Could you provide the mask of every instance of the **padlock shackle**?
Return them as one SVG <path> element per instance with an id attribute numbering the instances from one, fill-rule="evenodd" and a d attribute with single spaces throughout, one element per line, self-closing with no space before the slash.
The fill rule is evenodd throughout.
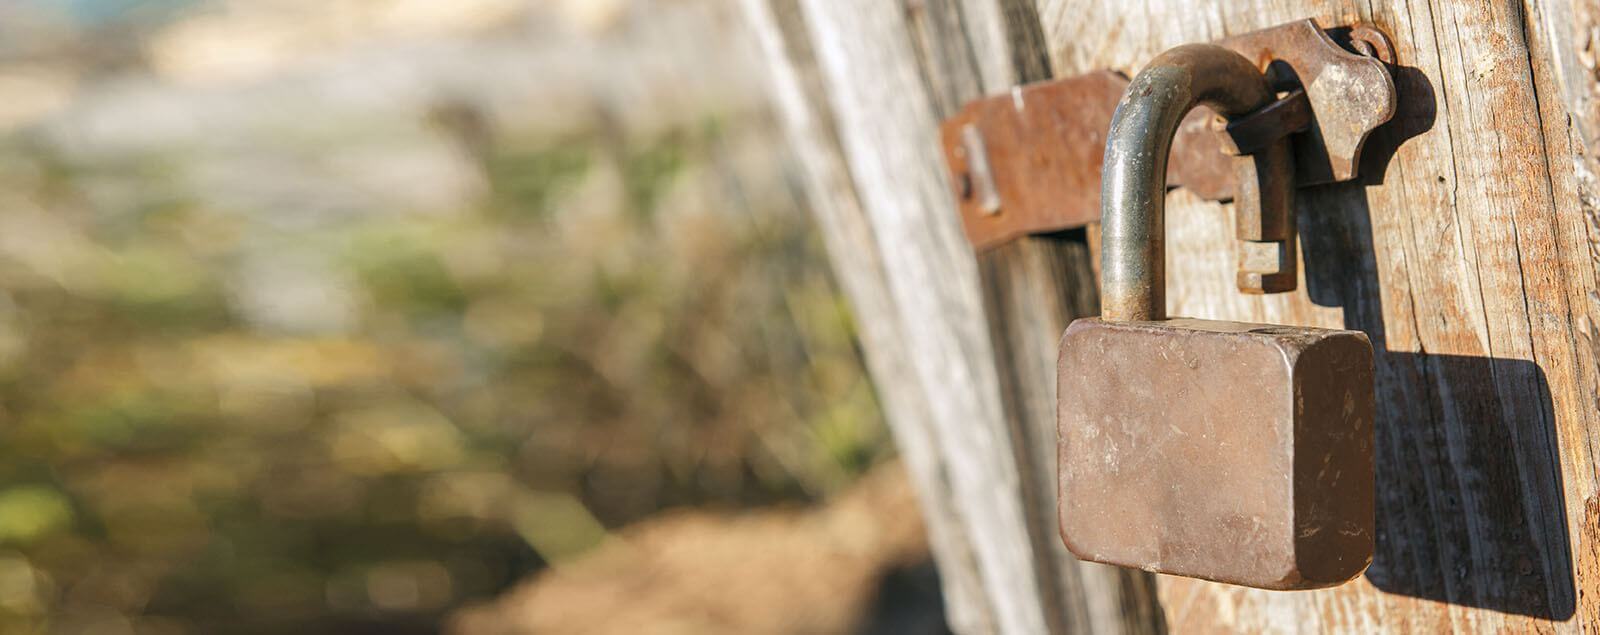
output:
<path id="1" fill-rule="evenodd" d="M 1173 48 L 1157 57 L 1132 80 L 1115 112 L 1107 138 L 1102 171 L 1102 319 L 1110 321 L 1144 321 L 1165 319 L 1164 204 L 1168 158 L 1176 130 L 1187 112 L 1197 105 L 1205 105 L 1227 118 L 1247 114 L 1271 102 L 1275 96 L 1263 74 L 1248 58 L 1213 44 L 1189 44 Z"/>

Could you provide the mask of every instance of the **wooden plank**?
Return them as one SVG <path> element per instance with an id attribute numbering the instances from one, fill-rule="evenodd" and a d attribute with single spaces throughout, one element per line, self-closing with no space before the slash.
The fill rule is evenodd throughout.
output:
<path id="1" fill-rule="evenodd" d="M 1310 15 L 1328 25 L 1370 21 L 1395 36 L 1402 112 L 1374 144 L 1399 150 L 1368 168 L 1373 182 L 1303 190 L 1299 203 L 1305 281 L 1296 293 L 1257 299 L 1232 292 L 1233 251 L 1229 210 L 1177 191 L 1168 199 L 1169 303 L 1174 315 L 1357 328 L 1368 331 L 1378 352 L 1378 545 L 1376 561 L 1366 577 L 1341 588 L 1288 595 L 1163 576 L 1158 582 L 1168 622 L 1181 631 L 1313 632 L 1574 629 L 1573 616 L 1593 616 L 1595 603 L 1593 567 L 1573 569 L 1573 562 L 1594 563 L 1596 475 L 1591 450 L 1597 427 L 1594 341 L 1596 223 L 1576 193 L 1573 151 L 1560 98 L 1559 68 L 1537 12 L 1531 21 L 1521 5 L 1470 1 L 1383 4 L 1166 0 L 1120 3 L 1040 0 L 1039 10 L 1057 71 L 1072 73 L 1107 67 L 1130 71 L 1169 46 L 1234 34 Z"/>
<path id="2" fill-rule="evenodd" d="M 1600 497 L 1595 496 L 1597 476 L 1594 447 L 1600 438 L 1600 394 L 1596 360 L 1600 360 L 1600 334 L 1594 331 L 1600 312 L 1600 254 L 1600 153 L 1600 74 L 1595 55 L 1596 35 L 1600 33 L 1600 5 L 1584 0 L 1539 2 L 1529 10 L 1526 32 L 1544 129 L 1550 152 L 1552 183 L 1562 230 L 1558 234 L 1562 252 L 1573 256 L 1564 260 L 1564 275 L 1581 283 L 1568 285 L 1568 300 L 1572 313 L 1574 353 L 1586 392 L 1580 392 L 1577 408 L 1588 408 L 1591 417 L 1586 427 L 1575 420 L 1560 421 L 1561 457 L 1566 473 L 1575 475 L 1567 485 L 1566 525 L 1572 528 L 1573 561 L 1576 572 L 1593 572 L 1600 563 Z M 1600 575 L 1578 575 L 1576 618 L 1585 625 L 1600 625 L 1600 603 L 1593 600 L 1600 588 Z"/>
<path id="3" fill-rule="evenodd" d="M 1018 491 L 1034 553 L 1035 576 L 1050 632 L 1152 632 L 1164 629 L 1151 574 L 1077 561 L 1061 543 L 1056 519 L 1055 396 L 1055 354 L 1060 334 L 1073 319 L 1099 313 L 1094 271 L 1082 232 L 1027 238 L 980 256 L 979 276 L 1001 390 L 1001 403 L 1022 480 Z M 931 2 L 908 13 L 912 33 L 940 33 L 943 37 L 917 37 L 912 40 L 919 49 L 945 51 L 945 55 L 922 54 L 924 78 L 955 78 L 960 88 L 956 90 L 930 79 L 930 94 L 958 96 L 936 102 L 936 115 L 941 120 L 950 116 L 966 101 L 988 94 L 1006 92 L 1014 85 L 1050 78 L 1045 39 L 1032 5 L 1024 0 L 1007 0 L 998 3 L 964 2 L 954 11 L 952 2 Z M 961 67 L 929 69 L 930 60 L 969 58 L 977 60 L 974 80 Z M 994 46 L 994 34 L 1003 30 L 1010 51 Z M 1010 59 L 1009 69 L 990 63 L 996 59 Z"/>
<path id="4" fill-rule="evenodd" d="M 871 370 L 889 406 L 890 422 L 923 495 L 955 628 L 962 632 L 1150 632 L 1161 620 L 1150 575 L 1077 562 L 1061 548 L 1054 521 L 1054 348 L 1065 322 L 1095 310 L 1092 281 L 1083 236 L 1033 239 L 988 257 L 980 270 L 962 238 L 936 149 L 936 119 L 983 92 L 1046 76 L 1048 63 L 1032 5 L 1023 1 L 986 2 L 834 3 L 745 0 L 745 8 L 771 62 L 776 100 L 807 175 L 806 186 L 829 244 L 830 255 L 861 322 Z"/>
<path id="5" fill-rule="evenodd" d="M 773 101 L 804 177 L 809 206 L 822 231 L 830 261 L 858 318 L 858 329 L 868 364 L 899 452 L 916 486 L 941 579 L 950 625 L 957 631 L 969 633 L 995 632 L 996 618 L 981 583 L 971 538 L 959 517 L 944 462 L 939 453 L 929 404 L 911 367 L 915 358 L 895 322 L 887 269 L 879 257 L 876 238 L 856 193 L 838 143 L 797 4 L 782 1 L 742 0 L 746 22 L 758 40 L 768 64 Z"/>
<path id="6" fill-rule="evenodd" d="M 933 148 L 934 110 L 925 98 L 929 89 L 906 31 L 906 9 L 886 2 L 801 2 L 848 164 L 887 272 L 890 312 L 862 318 L 892 320 L 907 341 L 915 379 L 929 405 L 929 414 L 959 520 L 970 533 L 979 573 L 1000 632 L 1044 632 L 1050 622 L 1041 604 L 1024 512 L 1017 496 L 1019 477 L 1002 416 L 998 383 L 978 293 L 977 272 L 960 233 Z"/>
<path id="7" fill-rule="evenodd" d="M 901 445 L 923 443 L 932 464 L 914 477 L 930 505 L 930 523 L 958 542 L 939 555 L 942 576 L 974 579 L 951 602 L 952 625 L 963 632 L 1043 632 L 1049 620 L 1034 582 L 1031 546 L 1016 489 L 1016 467 L 1000 413 L 997 382 L 978 301 L 975 266 L 961 252 L 960 234 L 950 231 L 954 216 L 938 217 L 945 191 L 934 165 L 917 164 L 917 135 L 933 129 L 915 122 L 932 118 L 925 101 L 909 100 L 913 113 L 877 108 L 884 97 L 849 71 L 859 62 L 884 71 L 899 94 L 936 99 L 920 76 L 902 15 L 883 10 L 848 16 L 841 6 L 805 6 L 806 41 L 817 43 L 823 86 L 792 99 L 785 117 L 794 128 L 797 111 L 827 112 L 826 116 L 811 115 L 807 137 L 836 136 L 844 140 L 837 148 L 815 142 L 804 162 L 811 174 L 830 174 L 831 179 L 814 179 L 809 189 L 814 201 L 849 197 L 849 225 L 828 222 L 828 211 L 818 210 L 834 261 L 863 325 L 879 324 L 889 333 L 866 343 L 875 362 L 873 374 L 884 391 L 904 394 L 915 405 L 889 414 Z M 879 127 L 879 118 L 913 117 L 896 128 Z M 870 49 L 840 47 L 839 37 Z M 883 274 L 861 268 L 866 260 Z M 886 50 L 869 50 L 879 43 L 890 43 Z"/>
<path id="8" fill-rule="evenodd" d="M 1371 576 L 1340 589 L 1304 594 L 1275 594 L 1165 577 L 1160 583 L 1167 619 L 1181 630 L 1354 631 L 1461 628 L 1522 629 L 1596 616 L 1592 574 L 1600 556 L 1592 447 L 1596 438 L 1596 270 L 1600 265 L 1600 217 L 1595 193 L 1593 7 L 1556 1 L 1525 8 L 1462 2 L 1373 7 L 1339 3 L 1313 9 L 1289 0 L 1249 4 L 1163 1 L 1117 4 L 1046 0 L 1039 4 L 1054 64 L 1065 73 L 1109 66 L 1128 71 L 1171 44 L 1221 37 L 1312 13 L 1329 24 L 1371 20 L 1397 36 L 1403 114 L 1375 145 L 1401 146 L 1371 185 L 1333 186 L 1305 192 L 1300 204 L 1306 279 L 1297 294 L 1252 299 L 1233 292 L 1229 210 L 1176 191 L 1169 203 L 1173 311 L 1194 316 L 1363 328 L 1380 347 L 1380 548 Z M 1014 2 L 1003 5 L 1004 29 L 980 3 L 916 3 L 904 25 L 882 11 L 853 29 L 842 24 L 856 8 L 807 6 L 829 18 L 808 33 L 827 45 L 848 34 L 858 47 L 838 52 L 824 91 L 843 86 L 852 95 L 829 104 L 854 120 L 839 128 L 852 176 L 880 192 L 862 208 L 878 227 L 905 228 L 916 211 L 938 208 L 912 129 L 872 130 L 875 118 L 905 111 L 881 106 L 913 92 L 910 80 L 895 85 L 905 93 L 860 87 L 893 60 L 902 81 L 915 75 L 933 113 L 943 113 L 977 87 L 997 87 L 996 36 L 1027 42 Z M 1105 581 L 1093 581 L 1040 543 L 1038 469 L 1050 461 L 1037 453 L 1037 418 L 1053 401 L 1038 339 L 1083 310 L 1083 281 L 1072 281 L 1075 241 L 1035 240 L 985 258 L 978 275 L 985 292 L 1003 430 L 1009 434 L 1036 594 L 1066 598 L 1054 609 L 1043 596 L 1032 609 L 1049 628 L 1077 625 L 1085 613 L 1125 611 L 1128 602 L 1094 602 Z M 910 54 L 867 50 L 899 28 L 910 32 Z M 963 631 L 1032 628 L 1037 623 L 1016 620 L 957 624 Z M 1018 587 L 983 568 L 980 596 Z M 942 334 L 970 352 L 974 332 L 946 324 Z M 922 439 L 942 461 L 955 447 L 946 439 Z M 898 183 L 887 166 L 925 172 Z M 885 192 L 909 193 L 917 205 L 896 205 Z M 973 69 L 961 70 L 964 48 L 973 52 Z M 964 528 L 976 519 L 968 514 L 952 524 Z M 879 294 L 896 300 L 887 280 Z"/>

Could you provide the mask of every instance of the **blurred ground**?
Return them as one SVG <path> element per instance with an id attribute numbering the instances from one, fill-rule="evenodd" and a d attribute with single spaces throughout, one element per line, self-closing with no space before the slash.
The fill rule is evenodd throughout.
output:
<path id="1" fill-rule="evenodd" d="M 738 514 L 737 509 L 827 502 L 892 453 L 849 321 L 803 212 L 763 97 L 758 58 L 727 3 L 707 0 L 18 0 L 0 3 L 0 633 L 433 633 L 460 607 L 488 601 L 532 575 L 535 583 L 460 619 L 520 623 L 518 601 L 547 602 L 571 575 L 590 584 L 623 550 L 682 544 L 705 556 L 662 560 L 663 580 L 695 579 L 689 561 L 717 562 L 719 546 L 755 559 L 765 542 L 831 556 L 879 543 L 883 553 L 817 582 L 839 594 L 798 630 L 871 629 L 876 615 L 938 616 L 923 592 L 886 608 L 872 599 L 928 586 L 913 536 L 861 539 L 858 532 L 917 530 L 845 522 L 887 485 L 869 485 L 824 511 Z M 773 601 L 822 597 L 789 585 L 804 565 L 763 587 L 730 567 L 726 581 Z M 693 602 L 640 592 L 687 611 L 681 624 L 698 624 Z M 688 596 L 729 603 L 739 596 L 710 593 Z"/>
<path id="2" fill-rule="evenodd" d="M 807 511 L 773 510 L 731 515 L 679 511 L 639 524 L 584 559 L 541 576 L 490 605 L 459 613 L 450 630 L 461 635 L 498 635 L 518 633 L 651 633 L 664 634 L 735 633 L 943 633 L 937 577 L 932 572 L 922 523 L 906 476 L 896 464 L 885 465 L 827 506 Z"/>

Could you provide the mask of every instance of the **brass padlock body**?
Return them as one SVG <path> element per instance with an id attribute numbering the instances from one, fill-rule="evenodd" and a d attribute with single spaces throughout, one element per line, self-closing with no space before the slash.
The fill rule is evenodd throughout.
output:
<path id="1" fill-rule="evenodd" d="M 1058 365 L 1060 531 L 1069 549 L 1080 559 L 1270 589 L 1303 589 L 1333 586 L 1359 575 L 1370 562 L 1373 548 L 1373 357 L 1369 341 L 1362 332 L 1187 319 L 1114 323 L 1091 318 L 1073 322 L 1061 339 Z"/>

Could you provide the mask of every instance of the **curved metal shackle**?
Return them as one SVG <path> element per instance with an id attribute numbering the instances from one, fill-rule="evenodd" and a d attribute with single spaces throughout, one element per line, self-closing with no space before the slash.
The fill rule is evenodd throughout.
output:
<path id="1" fill-rule="evenodd" d="M 1110 321 L 1148 321 L 1165 319 L 1164 206 L 1168 158 L 1175 133 L 1185 114 L 1197 105 L 1205 105 L 1227 118 L 1245 115 L 1276 99 L 1264 75 L 1249 60 L 1234 52 L 1213 44 L 1182 44 L 1158 56 L 1132 80 L 1115 112 L 1107 138 L 1102 170 L 1102 319 Z M 1286 163 L 1268 169 L 1291 169 Z"/>

